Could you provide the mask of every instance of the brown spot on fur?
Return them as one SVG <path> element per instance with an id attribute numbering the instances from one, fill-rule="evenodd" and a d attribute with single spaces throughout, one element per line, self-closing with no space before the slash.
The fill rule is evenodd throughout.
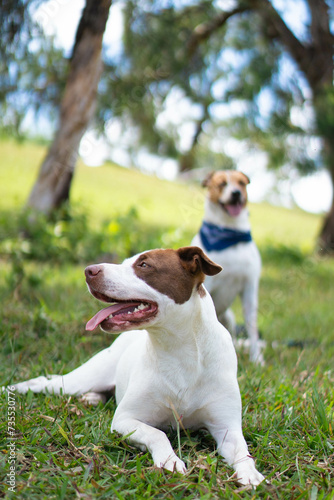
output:
<path id="1" fill-rule="evenodd" d="M 133 268 L 136 275 L 150 286 L 161 293 L 166 295 L 172 299 L 178 304 L 182 304 L 189 300 L 195 286 L 202 297 L 204 289 L 200 286 L 204 282 L 205 275 L 214 275 L 221 271 L 222 268 L 209 259 L 199 247 L 183 247 L 178 250 L 166 249 L 153 250 L 140 255 L 133 265 Z"/>

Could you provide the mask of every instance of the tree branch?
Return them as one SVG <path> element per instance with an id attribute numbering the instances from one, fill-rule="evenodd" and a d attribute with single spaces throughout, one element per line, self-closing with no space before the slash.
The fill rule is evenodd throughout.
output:
<path id="1" fill-rule="evenodd" d="M 307 0 L 311 14 L 311 25 L 310 29 L 314 45 L 324 48 L 329 46 L 334 43 L 334 38 L 330 30 L 329 7 L 325 1 L 326 0 Z"/>
<path id="2" fill-rule="evenodd" d="M 305 75 L 313 91 L 317 92 L 318 87 L 325 81 L 331 82 L 333 69 L 332 60 L 332 50 L 331 48 L 328 56 L 328 46 L 332 47 L 333 39 L 331 33 L 331 42 L 323 40 L 325 32 L 329 31 L 329 23 L 327 7 L 324 0 L 308 0 L 310 7 L 312 18 L 311 30 L 312 40 L 309 44 L 305 45 L 296 37 L 273 6 L 269 0 L 250 0 L 250 2 L 273 31 L 273 37 L 279 39 L 289 52 L 298 65 L 301 70 Z M 324 54 L 318 46 L 314 37 L 315 35 L 318 41 L 320 38 L 324 43 L 322 47 L 327 46 Z M 324 32 L 324 22 L 327 26 Z M 325 18 L 321 16 L 325 13 Z"/>
<path id="3" fill-rule="evenodd" d="M 270 23 L 271 27 L 274 31 L 274 37 L 278 37 L 298 63 L 298 64 L 303 65 L 308 56 L 307 49 L 293 33 L 285 23 L 282 18 L 273 6 L 269 0 L 251 0 L 251 4 L 254 4 L 254 6 L 263 19 Z"/>
<path id="4" fill-rule="evenodd" d="M 318 68 L 321 64 L 321 78 L 320 82 L 325 84 L 332 85 L 333 79 L 333 50 L 334 38 L 330 30 L 329 8 L 325 0 L 307 0 L 311 14 L 311 24 L 310 29 L 312 37 L 312 42 L 314 51 L 317 55 L 318 63 Z"/>
<path id="5" fill-rule="evenodd" d="M 194 30 L 188 41 L 187 46 L 187 52 L 190 57 L 193 55 L 200 43 L 208 39 L 213 33 L 221 28 L 226 22 L 230 18 L 245 11 L 249 10 L 249 6 L 240 6 L 228 12 L 222 12 L 216 17 L 209 21 L 204 23 L 199 24 Z"/>

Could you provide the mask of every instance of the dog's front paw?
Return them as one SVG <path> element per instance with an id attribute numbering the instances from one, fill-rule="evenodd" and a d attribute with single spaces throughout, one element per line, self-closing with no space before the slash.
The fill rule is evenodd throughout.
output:
<path id="1" fill-rule="evenodd" d="M 252 463 L 239 467 L 235 475 L 235 476 L 239 484 L 246 486 L 247 485 L 257 486 L 265 479 L 263 475 L 259 472 L 258 472 L 253 463 Z"/>
<path id="2" fill-rule="evenodd" d="M 171 459 L 170 459 L 166 462 L 165 463 L 163 467 L 168 470 L 173 471 L 179 472 L 180 473 L 185 474 L 187 471 L 186 467 L 183 461 L 176 456 Z"/>
<path id="3" fill-rule="evenodd" d="M 40 376 L 33 379 L 26 381 L 14 384 L 15 390 L 16 390 L 20 393 L 27 393 L 29 389 L 33 391 L 34 392 L 41 392 L 45 386 L 47 384 L 48 380 L 45 376 Z"/>
<path id="4" fill-rule="evenodd" d="M 172 472 L 176 471 L 184 475 L 187 471 L 185 463 L 174 454 L 173 456 L 169 456 L 167 460 L 159 460 L 155 461 L 155 466 L 156 464 L 159 468 L 163 468 Z"/>
<path id="5" fill-rule="evenodd" d="M 14 387 L 17 392 L 25 394 L 26 393 L 30 390 L 36 393 L 43 392 L 46 387 L 47 387 L 51 380 L 55 378 L 59 378 L 61 376 L 55 375 L 50 375 L 48 376 L 49 377 L 41 376 L 22 382 L 11 385 Z"/>

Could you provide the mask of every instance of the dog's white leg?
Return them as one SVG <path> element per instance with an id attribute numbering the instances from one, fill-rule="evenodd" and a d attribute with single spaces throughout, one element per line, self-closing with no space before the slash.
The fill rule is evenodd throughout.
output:
<path id="1" fill-rule="evenodd" d="M 16 390 L 21 393 L 26 393 L 29 389 L 34 392 L 47 392 L 57 394 L 81 395 L 87 392 L 101 393 L 111 390 L 114 385 L 115 373 L 117 361 L 117 351 L 110 347 L 93 356 L 90 360 L 71 372 L 63 376 L 57 375 L 52 375 L 48 377 L 41 376 L 21 383 L 14 384 Z"/>
<path id="2" fill-rule="evenodd" d="M 263 353 L 261 351 L 261 344 L 259 340 L 258 328 L 257 327 L 258 291 L 258 287 L 257 283 L 251 283 L 246 286 L 244 290 L 241 298 L 242 300 L 243 312 L 245 320 L 245 324 L 249 339 L 250 343 L 250 357 L 251 361 L 262 364 L 264 363 Z"/>
<path id="3" fill-rule="evenodd" d="M 157 467 L 166 469 L 170 471 L 176 471 L 183 474 L 186 473 L 186 467 L 183 461 L 177 457 L 165 433 L 162 431 L 140 421 L 134 418 L 129 417 L 118 411 L 119 407 L 118 407 L 115 413 L 111 428 L 111 432 L 115 431 L 127 437 L 132 443 L 143 451 L 147 450 L 151 453 L 154 463 Z"/>
<path id="4" fill-rule="evenodd" d="M 143 332 L 139 331 L 132 331 L 130 332 L 125 332 L 116 339 L 111 346 L 101 351 L 91 358 L 85 363 L 71 372 L 63 376 L 59 375 L 50 375 L 46 377 L 42 376 L 19 383 L 13 384 L 18 392 L 22 393 L 26 393 L 29 389 L 33 392 L 47 392 L 57 394 L 81 395 L 91 392 L 84 399 L 91 404 L 95 404 L 104 398 L 99 397 L 101 393 L 112 391 L 115 385 L 115 375 L 118 362 L 125 349 L 140 336 Z"/>
<path id="5" fill-rule="evenodd" d="M 248 448 L 241 430 L 236 430 L 224 429 L 226 430 L 214 431 L 212 433 L 217 442 L 218 452 L 223 456 L 227 463 L 234 468 L 238 482 L 243 485 L 252 484 L 250 485 L 257 486 L 264 480 L 264 476 L 256 470 L 254 459 L 249 455 Z"/>

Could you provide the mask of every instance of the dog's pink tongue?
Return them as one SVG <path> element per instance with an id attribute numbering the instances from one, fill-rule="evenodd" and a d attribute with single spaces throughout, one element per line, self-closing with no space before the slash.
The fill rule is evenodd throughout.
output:
<path id="1" fill-rule="evenodd" d="M 111 314 L 112 314 L 122 307 L 120 304 L 114 304 L 110 306 L 101 310 L 92 318 L 87 322 L 86 326 L 86 330 L 91 331 L 93 330 L 103 321 Z"/>
<path id="2" fill-rule="evenodd" d="M 239 204 L 229 204 L 225 205 L 227 211 L 230 216 L 235 217 L 239 215 L 243 207 L 242 204 L 238 203 Z"/>

